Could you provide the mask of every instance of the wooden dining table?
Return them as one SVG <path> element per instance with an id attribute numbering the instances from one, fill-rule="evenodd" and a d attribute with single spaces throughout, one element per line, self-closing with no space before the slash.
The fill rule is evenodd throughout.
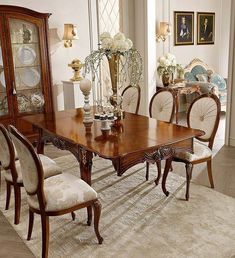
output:
<path id="1" fill-rule="evenodd" d="M 204 134 L 202 131 L 188 128 L 182 126 L 164 122 L 145 116 L 128 113 L 125 113 L 125 118 L 119 121 L 114 122 L 109 131 L 101 131 L 101 123 L 99 120 L 89 124 L 83 124 L 83 109 L 81 108 L 43 114 L 37 114 L 28 116 L 23 118 L 25 122 L 29 122 L 38 133 L 37 149 L 38 153 L 43 153 L 45 142 L 50 142 L 61 150 L 68 150 L 79 160 L 81 178 L 91 185 L 92 181 L 92 159 L 95 154 L 101 157 L 112 161 L 118 176 L 120 176 L 131 167 L 139 163 L 147 161 L 154 161 L 156 159 L 166 160 L 162 181 L 162 189 L 167 197 L 169 193 L 166 188 L 166 182 L 168 173 L 171 167 L 173 152 L 184 149 L 193 152 L 193 138 Z"/>

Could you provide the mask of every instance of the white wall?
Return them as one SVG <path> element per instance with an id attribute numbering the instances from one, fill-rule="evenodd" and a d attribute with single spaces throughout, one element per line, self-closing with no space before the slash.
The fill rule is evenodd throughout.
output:
<path id="1" fill-rule="evenodd" d="M 156 0 L 156 21 L 157 25 L 161 21 L 169 21 L 171 24 L 172 35 L 167 39 L 165 43 L 156 43 L 157 53 L 157 58 L 165 53 L 170 52 L 175 55 L 176 55 L 178 63 L 180 63 L 184 66 L 188 64 L 193 59 L 197 57 L 201 59 L 211 67 L 218 73 L 227 78 L 228 68 L 228 59 L 229 37 L 229 27 L 231 0 L 160 0 Z M 174 11 L 190 11 L 194 12 L 194 45 L 178 46 L 174 46 Z M 215 45 L 196 45 L 197 37 L 197 12 L 215 12 Z"/>
<path id="2" fill-rule="evenodd" d="M 72 69 L 67 66 L 73 59 L 78 58 L 82 61 L 90 52 L 89 22 L 88 11 L 88 0 L 59 0 L 55 1 L 41 0 L 0 0 L 0 4 L 15 5 L 25 7 L 40 12 L 53 13 L 49 19 L 51 50 L 51 59 L 53 82 L 53 94 L 55 110 L 60 110 L 64 108 L 62 80 L 69 80 L 72 76 Z M 64 48 L 62 39 L 64 23 L 72 23 L 78 25 L 78 30 L 79 40 L 73 42 L 73 48 Z M 96 14 L 94 11 L 93 16 L 93 21 L 96 21 Z M 95 4 L 95 0 L 91 0 L 93 6 Z"/>

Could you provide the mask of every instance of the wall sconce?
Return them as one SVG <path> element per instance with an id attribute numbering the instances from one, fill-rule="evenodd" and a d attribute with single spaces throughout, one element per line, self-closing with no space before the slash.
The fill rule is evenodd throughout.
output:
<path id="1" fill-rule="evenodd" d="M 65 40 L 64 45 L 64 47 L 69 48 L 67 47 L 72 47 L 72 40 L 77 40 L 78 38 L 77 26 L 73 24 L 64 24 L 64 31 L 63 40 Z"/>
<path id="2" fill-rule="evenodd" d="M 163 41 L 163 43 L 166 39 L 168 35 L 169 37 L 171 34 L 170 28 L 170 24 L 167 22 L 160 22 L 159 31 L 160 32 L 156 34 L 156 41 L 158 42 Z"/>

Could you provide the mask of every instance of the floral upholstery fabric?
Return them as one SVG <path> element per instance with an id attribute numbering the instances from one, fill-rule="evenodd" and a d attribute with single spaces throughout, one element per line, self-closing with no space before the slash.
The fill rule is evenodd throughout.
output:
<path id="1" fill-rule="evenodd" d="M 127 89 L 122 96 L 123 98 L 122 107 L 124 111 L 132 113 L 135 113 L 136 111 L 137 106 L 138 102 L 138 89 L 135 87 L 131 87 Z"/>
<path id="2" fill-rule="evenodd" d="M 67 174 L 62 174 L 54 176 L 44 180 L 44 191 L 46 202 L 46 211 L 57 211 L 65 209 L 93 200 L 97 199 L 97 195 L 96 191 L 92 188 L 85 182 L 79 178 L 70 174 L 66 173 Z M 38 200 L 36 195 L 30 196 L 29 194 L 28 198 L 28 202 L 29 206 L 39 210 L 39 205 Z"/>
<path id="3" fill-rule="evenodd" d="M 42 163 L 43 168 L 44 172 L 44 178 L 47 178 L 61 173 L 62 172 L 60 167 L 56 164 L 57 163 L 45 155 L 39 154 L 39 157 Z M 20 162 L 18 159 L 15 163 L 16 168 L 18 175 L 17 181 L 18 183 L 22 183 L 23 182 L 22 178 L 22 174 L 21 169 Z M 4 176 L 6 180 L 12 182 L 12 178 L 10 170 L 6 170 L 4 173 Z"/>
<path id="4" fill-rule="evenodd" d="M 204 139 L 209 139 L 213 131 L 215 123 L 217 116 L 217 107 L 216 103 L 214 99 L 209 97 L 205 97 L 196 101 L 193 105 L 190 112 L 189 119 L 189 123 L 190 127 L 195 129 L 199 129 L 205 132 L 205 135 L 204 135 L 199 138 Z"/>
<path id="5" fill-rule="evenodd" d="M 153 102 L 152 100 L 152 104 L 151 111 L 152 113 L 152 117 L 156 119 L 161 121 L 170 122 L 172 112 L 174 101 L 172 93 L 168 91 L 163 91 L 155 95 Z"/>
<path id="6" fill-rule="evenodd" d="M 209 147 L 199 142 L 194 142 L 194 147 L 193 145 L 194 151 L 194 153 L 186 152 L 188 151 L 178 152 L 176 150 L 176 154 L 175 152 L 174 157 L 178 158 L 185 161 L 191 162 L 196 161 L 201 159 L 210 157 L 212 156 L 212 152 Z"/>

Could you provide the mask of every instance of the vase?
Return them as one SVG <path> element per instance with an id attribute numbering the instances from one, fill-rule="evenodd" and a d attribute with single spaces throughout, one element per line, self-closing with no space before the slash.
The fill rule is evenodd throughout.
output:
<path id="1" fill-rule="evenodd" d="M 170 77 L 171 77 L 169 73 L 163 73 L 162 76 L 162 82 L 165 87 L 168 86 L 169 86 L 170 82 Z"/>
<path id="2" fill-rule="evenodd" d="M 122 97 L 118 92 L 119 73 L 119 69 L 120 55 L 119 53 L 113 53 L 112 55 L 108 55 L 107 57 L 109 66 L 111 82 L 111 85 L 113 94 L 111 95 L 109 100 L 111 105 L 113 106 L 113 110 L 114 116 L 115 116 L 119 119 L 123 118 L 124 116 L 124 112 L 121 108 L 122 102 Z"/>

